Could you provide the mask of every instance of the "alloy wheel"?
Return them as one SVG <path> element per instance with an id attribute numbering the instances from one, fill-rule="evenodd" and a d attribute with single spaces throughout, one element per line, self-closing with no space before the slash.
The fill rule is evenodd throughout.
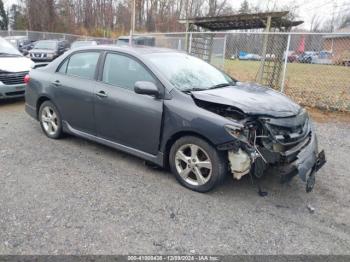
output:
<path id="1" fill-rule="evenodd" d="M 196 186 L 200 186 L 206 184 L 210 179 L 212 175 L 212 162 L 208 154 L 205 150 L 198 146 L 193 144 L 187 144 L 180 147 L 177 151 L 175 155 L 175 163 L 177 171 L 181 178 L 186 182 L 191 185 Z"/>
<path id="2" fill-rule="evenodd" d="M 55 113 L 54 109 L 48 106 L 45 106 L 42 111 L 41 115 L 41 119 L 43 127 L 46 133 L 50 135 L 50 136 L 54 136 L 58 130 L 59 127 L 57 114 Z"/>

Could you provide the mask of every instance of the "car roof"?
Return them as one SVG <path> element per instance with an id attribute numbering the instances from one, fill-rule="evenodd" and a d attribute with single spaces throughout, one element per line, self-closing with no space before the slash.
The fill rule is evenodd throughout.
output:
<path id="1" fill-rule="evenodd" d="M 7 37 L 3 37 L 6 39 L 27 39 L 27 36 L 5 36 Z"/>
<path id="2" fill-rule="evenodd" d="M 96 40 L 92 39 L 86 39 L 88 40 L 81 39 L 80 40 L 76 40 L 72 43 L 81 42 L 96 42 Z"/>
<path id="3" fill-rule="evenodd" d="M 137 40 L 148 39 L 153 39 L 156 37 L 152 36 L 133 36 L 133 39 Z M 130 36 L 122 36 L 118 37 L 118 40 L 129 40 L 130 38 Z"/>
<path id="4" fill-rule="evenodd" d="M 185 53 L 180 51 L 172 49 L 155 47 L 143 46 L 126 46 L 106 45 L 101 45 L 92 47 L 90 46 L 86 47 L 82 47 L 75 49 L 75 51 L 80 50 L 88 50 L 93 48 L 95 50 L 112 51 L 116 51 L 125 53 L 141 55 L 141 56 L 149 54 L 158 53 L 171 53 L 178 54 Z"/>
<path id="5" fill-rule="evenodd" d="M 52 39 L 46 39 L 44 40 L 37 40 L 37 42 L 63 42 L 67 40 Z"/>

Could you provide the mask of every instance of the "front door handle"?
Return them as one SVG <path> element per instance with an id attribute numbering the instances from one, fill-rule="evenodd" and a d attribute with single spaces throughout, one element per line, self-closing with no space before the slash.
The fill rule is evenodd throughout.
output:
<path id="1" fill-rule="evenodd" d="M 53 85 L 57 87 L 61 86 L 61 84 L 59 80 L 55 80 L 57 81 L 52 82 Z"/>
<path id="2" fill-rule="evenodd" d="M 97 96 L 101 98 L 105 98 L 108 97 L 108 96 L 105 91 L 98 91 L 100 92 L 96 93 Z"/>

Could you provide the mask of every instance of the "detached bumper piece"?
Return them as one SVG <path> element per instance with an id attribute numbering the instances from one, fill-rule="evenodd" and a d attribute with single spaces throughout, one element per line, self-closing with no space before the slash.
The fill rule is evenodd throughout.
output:
<path id="1" fill-rule="evenodd" d="M 325 153 L 324 151 L 321 151 L 318 155 L 316 162 L 316 163 L 313 168 L 312 171 L 307 179 L 306 184 L 306 192 L 309 193 L 312 191 L 315 185 L 315 176 L 316 172 L 322 168 L 326 162 Z"/>
<path id="2" fill-rule="evenodd" d="M 309 144 L 300 151 L 297 156 L 297 160 L 289 165 L 289 169 L 287 173 L 283 176 L 281 181 L 284 182 L 288 181 L 297 174 L 306 184 L 306 192 L 311 192 L 315 185 L 315 176 L 318 171 L 325 165 L 326 161 L 325 153 L 324 151 L 318 152 L 318 148 L 316 135 L 314 133 L 310 140 Z"/>

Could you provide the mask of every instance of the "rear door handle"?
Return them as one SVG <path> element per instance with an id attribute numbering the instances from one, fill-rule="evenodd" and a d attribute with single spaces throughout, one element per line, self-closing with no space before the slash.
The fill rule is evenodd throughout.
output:
<path id="1" fill-rule="evenodd" d="M 98 91 L 100 92 L 96 93 L 97 96 L 101 98 L 105 98 L 108 97 L 108 96 L 105 91 Z"/>
<path id="2" fill-rule="evenodd" d="M 57 80 L 51 83 L 57 87 L 61 86 L 61 84 L 59 80 Z"/>

